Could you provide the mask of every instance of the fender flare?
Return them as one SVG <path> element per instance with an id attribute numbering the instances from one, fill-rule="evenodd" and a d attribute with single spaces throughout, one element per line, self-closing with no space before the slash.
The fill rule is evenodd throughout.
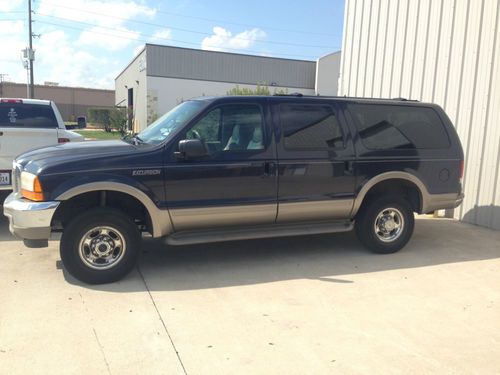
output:
<path id="1" fill-rule="evenodd" d="M 424 183 L 416 176 L 408 172 L 396 171 L 386 172 L 375 176 L 368 180 L 362 187 L 357 195 L 354 202 L 352 211 L 351 216 L 354 217 L 358 211 L 362 204 L 365 197 L 368 193 L 372 187 L 379 183 L 387 180 L 396 179 L 405 180 L 414 184 L 418 189 L 420 194 L 421 202 L 421 212 L 427 212 L 428 205 L 430 194 L 427 189 Z"/>
<path id="2" fill-rule="evenodd" d="M 73 187 L 65 191 L 56 197 L 55 200 L 62 201 L 68 200 L 76 196 L 86 193 L 96 191 L 115 191 L 129 195 L 141 202 L 146 209 L 151 219 L 153 237 L 160 237 L 168 234 L 173 231 L 172 222 L 168 210 L 162 210 L 158 208 L 150 198 L 142 191 L 136 188 L 126 184 L 117 182 L 92 182 Z"/>

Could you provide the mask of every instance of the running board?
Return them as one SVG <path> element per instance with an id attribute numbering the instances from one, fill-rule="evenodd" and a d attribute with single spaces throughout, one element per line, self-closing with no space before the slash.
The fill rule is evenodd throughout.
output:
<path id="1" fill-rule="evenodd" d="M 244 228 L 217 229 L 198 231 L 185 231 L 172 234 L 166 238 L 166 243 L 170 245 L 183 245 L 230 241 L 250 239 L 271 238 L 275 237 L 294 236 L 309 235 L 350 231 L 353 227 L 353 221 L 339 221 L 325 222 L 308 223 L 274 224 Z"/>

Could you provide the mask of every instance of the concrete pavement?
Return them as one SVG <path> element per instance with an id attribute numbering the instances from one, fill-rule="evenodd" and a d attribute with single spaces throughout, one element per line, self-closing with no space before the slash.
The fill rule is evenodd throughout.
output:
<path id="1" fill-rule="evenodd" d="M 59 261 L 57 241 L 51 241 L 48 249 L 27 249 L 8 234 L 5 219 L 0 220 L 0 373 L 18 374 L 26 373 L 197 374 L 311 374 L 469 373 L 500 374 L 500 233 L 450 220 L 422 218 L 416 221 L 416 232 L 410 244 L 400 253 L 384 256 L 370 254 L 359 245 L 353 233 L 164 248 L 158 240 L 145 239 L 140 267 L 120 283 L 101 286 L 83 286 L 64 272 Z"/>

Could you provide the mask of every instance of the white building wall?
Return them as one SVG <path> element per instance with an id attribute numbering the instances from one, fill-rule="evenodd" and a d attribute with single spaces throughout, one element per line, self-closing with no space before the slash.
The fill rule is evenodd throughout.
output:
<path id="1" fill-rule="evenodd" d="M 228 91 L 235 87 L 255 89 L 257 85 L 251 85 L 221 82 L 196 80 L 191 80 L 179 78 L 155 77 L 147 77 L 147 91 L 149 107 L 149 123 L 156 118 L 167 112 L 174 107 L 184 101 L 195 97 L 206 96 L 219 96 L 226 95 Z M 276 90 L 285 90 L 289 93 L 299 92 L 305 95 L 315 95 L 314 89 L 305 89 L 286 87 L 269 87 L 272 94 Z"/>
<path id="2" fill-rule="evenodd" d="M 115 80 L 115 105 L 128 107 L 128 89 L 133 87 L 133 99 L 134 103 L 133 116 L 133 130 L 136 132 L 145 127 L 147 123 L 147 96 L 146 61 L 146 49 L 140 52 Z"/>
<path id="3" fill-rule="evenodd" d="M 315 87 L 316 95 L 328 95 L 332 96 L 337 95 L 338 91 L 338 82 L 340 69 L 341 53 L 342 52 L 338 51 L 327 55 L 322 57 L 317 60 L 316 66 L 316 70 Z"/>
<path id="4" fill-rule="evenodd" d="M 339 84 L 339 95 L 370 97 L 403 97 L 437 103 L 443 107 L 457 128 L 465 153 L 465 200 L 461 207 L 455 210 L 455 217 L 474 224 L 500 229 L 500 31 L 499 23 L 500 5 L 499 0 L 346 0 L 343 44 Z"/>

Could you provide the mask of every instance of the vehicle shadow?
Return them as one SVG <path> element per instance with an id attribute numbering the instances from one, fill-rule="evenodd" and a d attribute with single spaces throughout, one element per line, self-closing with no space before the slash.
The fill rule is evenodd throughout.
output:
<path id="1" fill-rule="evenodd" d="M 21 241 L 15 237 L 10 233 L 9 228 L 9 222 L 7 218 L 3 214 L 3 208 L 2 206 L 2 211 L 0 214 L 0 241 Z"/>
<path id="2" fill-rule="evenodd" d="M 237 286 L 300 279 L 314 279 L 326 282 L 343 283 L 352 283 L 352 275 L 356 274 L 408 268 L 432 266 L 442 264 L 500 258 L 500 232 L 495 231 L 447 219 L 419 219 L 416 223 L 415 233 L 409 244 L 400 252 L 389 255 L 379 255 L 373 254 L 363 248 L 352 233 L 281 238 L 229 242 L 187 246 L 167 247 L 159 240 L 145 239 L 143 243 L 143 253 L 137 271 L 128 276 L 124 282 L 95 286 L 83 285 L 65 273 L 66 280 L 71 283 L 81 285 L 87 288 L 112 292 L 133 292 L 148 289 L 152 291 L 168 291 L 191 290 Z M 138 282 L 129 282 L 135 277 Z"/>

